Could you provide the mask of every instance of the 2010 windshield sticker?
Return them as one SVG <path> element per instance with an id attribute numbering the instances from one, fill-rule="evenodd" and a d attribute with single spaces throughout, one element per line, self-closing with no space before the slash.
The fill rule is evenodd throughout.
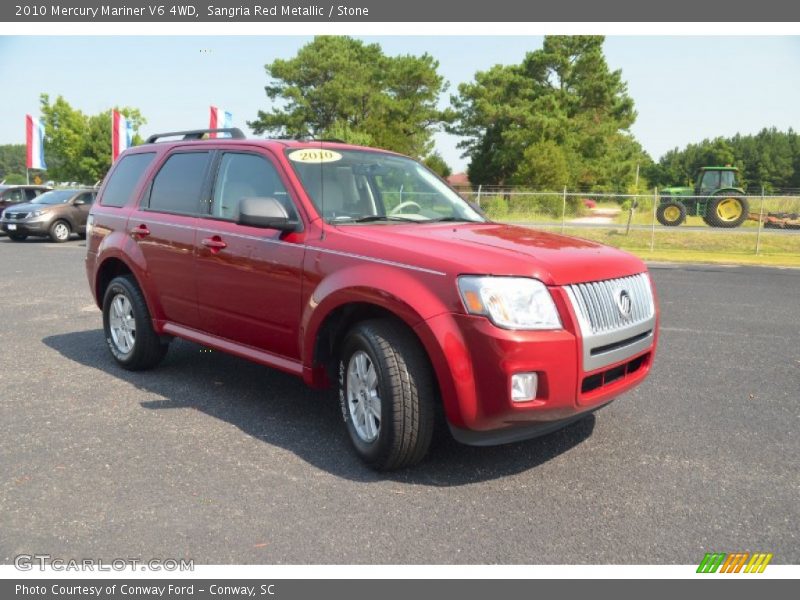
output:
<path id="1" fill-rule="evenodd" d="M 291 152 L 288 156 L 289 159 L 295 162 L 310 163 L 320 163 L 335 162 L 342 159 L 342 155 L 339 153 L 331 150 L 323 149 L 302 149 Z"/>

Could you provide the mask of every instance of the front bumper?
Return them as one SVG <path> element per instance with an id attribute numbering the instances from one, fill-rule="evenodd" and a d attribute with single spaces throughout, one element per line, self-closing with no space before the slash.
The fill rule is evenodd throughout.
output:
<path id="1" fill-rule="evenodd" d="M 6 233 L 14 234 L 37 235 L 46 235 L 48 230 L 48 223 L 44 221 L 28 221 L 4 220 L 0 222 L 0 228 Z"/>
<path id="2" fill-rule="evenodd" d="M 583 342 L 577 321 L 565 295 L 556 291 L 553 295 L 564 323 L 564 329 L 555 331 L 516 331 L 497 328 L 483 317 L 449 313 L 434 316 L 416 328 L 432 359 L 451 431 L 457 440 L 472 445 L 491 445 L 521 440 L 545 434 L 567 425 L 600 408 L 645 379 L 652 365 L 657 335 L 657 316 L 653 318 L 652 332 L 643 344 L 641 339 L 626 348 L 617 348 L 612 359 L 599 368 L 585 370 L 583 362 Z M 511 374 L 532 371 L 538 374 L 537 397 L 527 402 L 511 402 Z"/>

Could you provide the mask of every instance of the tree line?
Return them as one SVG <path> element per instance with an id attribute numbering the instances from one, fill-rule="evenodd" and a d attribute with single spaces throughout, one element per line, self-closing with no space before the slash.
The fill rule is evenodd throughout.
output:
<path id="1" fill-rule="evenodd" d="M 766 128 L 754 135 L 741 135 L 725 138 L 706 139 L 696 144 L 689 144 L 683 150 L 676 148 L 668 152 L 656 163 L 652 163 L 648 169 L 648 176 L 656 186 L 664 186 L 690 181 L 699 167 L 710 165 L 733 165 L 739 168 L 742 176 L 743 186 L 752 192 L 758 192 L 763 188 L 767 193 L 783 190 L 791 191 L 800 189 L 800 136 L 790 128 L 786 133 L 773 128 Z"/>
<path id="2" fill-rule="evenodd" d="M 800 186 L 800 147 L 796 133 L 766 129 L 758 134 L 708 140 L 668 152 L 655 163 L 631 133 L 637 114 L 621 71 L 610 69 L 604 56 L 602 36 L 546 36 L 542 48 L 527 53 L 520 64 L 496 66 L 476 73 L 472 81 L 460 84 L 452 93 L 439 71 L 439 62 L 429 54 L 387 56 L 380 46 L 345 36 L 318 36 L 289 59 L 277 59 L 265 65 L 268 106 L 247 123 L 256 134 L 277 137 L 336 139 L 355 144 L 381 147 L 418 158 L 445 177 L 451 170 L 434 147 L 434 134 L 441 130 L 460 136 L 471 184 L 489 186 L 520 186 L 532 189 L 573 189 L 589 191 L 634 192 L 657 186 L 685 183 L 699 166 L 730 163 L 741 167 L 746 184 L 774 189 Z M 41 95 L 41 114 L 46 129 L 45 146 L 48 179 L 93 183 L 104 176 L 111 164 L 109 111 L 87 116 L 60 96 L 54 100 Z M 19 171 L 19 163 L 10 158 L 17 150 L 0 146 L 0 178 Z M 138 108 L 117 107 L 132 122 L 136 135 L 145 121 Z M 449 92 L 449 105 L 442 109 L 442 100 Z"/>

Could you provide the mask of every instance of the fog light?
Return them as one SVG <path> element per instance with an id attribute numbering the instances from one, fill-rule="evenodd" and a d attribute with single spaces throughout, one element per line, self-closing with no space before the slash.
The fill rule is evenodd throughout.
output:
<path id="1" fill-rule="evenodd" d="M 513 402 L 523 402 L 532 400 L 536 397 L 538 377 L 536 372 L 530 373 L 520 373 L 512 375 L 511 382 L 511 398 Z"/>

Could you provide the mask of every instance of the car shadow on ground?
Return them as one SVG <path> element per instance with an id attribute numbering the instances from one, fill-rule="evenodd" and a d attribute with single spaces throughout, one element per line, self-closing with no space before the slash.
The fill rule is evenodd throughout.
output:
<path id="1" fill-rule="evenodd" d="M 494 447 L 470 447 L 455 442 L 445 430 L 437 436 L 426 460 L 416 467 L 392 473 L 377 473 L 364 466 L 352 451 L 333 392 L 312 390 L 296 377 L 181 340 L 174 340 L 163 363 L 156 370 L 145 372 L 130 372 L 120 368 L 112 359 L 105 345 L 102 330 L 97 329 L 51 336 L 43 339 L 44 344 L 79 364 L 102 371 L 134 385 L 147 393 L 161 398 L 142 401 L 141 406 L 150 410 L 193 409 L 234 425 L 245 433 L 266 443 L 287 449 L 313 466 L 340 477 L 363 482 L 389 480 L 410 484 L 442 486 L 457 486 L 498 478 L 532 469 L 573 448 L 591 435 L 596 418 L 591 415 L 557 432 L 532 440 Z"/>

